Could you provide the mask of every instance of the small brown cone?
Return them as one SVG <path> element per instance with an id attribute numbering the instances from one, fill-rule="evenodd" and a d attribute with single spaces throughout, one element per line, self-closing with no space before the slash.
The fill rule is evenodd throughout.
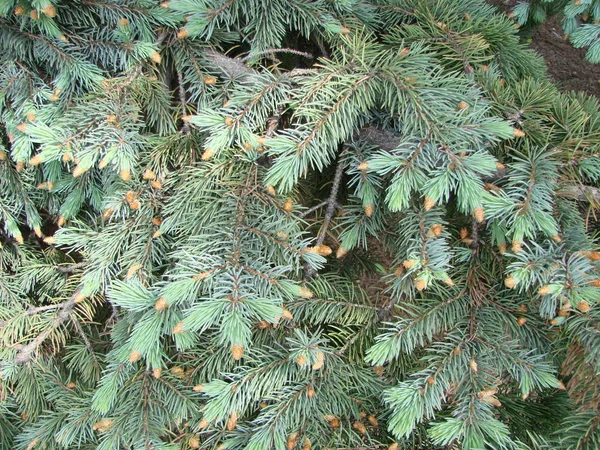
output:
<path id="1" fill-rule="evenodd" d="M 162 368 L 154 368 L 153 371 L 153 377 L 156 379 L 160 379 L 162 375 Z"/>
<path id="2" fill-rule="evenodd" d="M 307 361 L 307 359 L 304 355 L 300 354 L 296 359 L 296 363 L 300 366 L 302 367 L 306 365 Z"/>
<path id="3" fill-rule="evenodd" d="M 269 195 L 274 196 L 276 195 L 276 190 L 273 185 L 269 185 L 266 190 Z"/>
<path id="4" fill-rule="evenodd" d="M 507 249 L 507 247 L 506 243 L 498 243 L 498 249 L 500 253 L 501 254 L 502 254 L 506 253 Z"/>
<path id="5" fill-rule="evenodd" d="M 283 206 L 283 210 L 287 212 L 289 212 L 293 211 L 293 202 L 292 200 L 288 198 L 285 202 Z"/>
<path id="6" fill-rule="evenodd" d="M 197 427 L 200 430 L 205 428 L 209 426 L 210 423 L 209 422 L 206 418 L 202 418 Z"/>
<path id="7" fill-rule="evenodd" d="M 160 217 L 154 217 L 152 220 L 152 224 L 158 226 L 160 226 L 162 223 L 162 218 Z"/>
<path id="8" fill-rule="evenodd" d="M 169 305 L 165 298 L 166 297 L 161 297 L 155 302 L 155 306 L 154 306 L 157 311 L 161 311 L 167 309 Z"/>
<path id="9" fill-rule="evenodd" d="M 379 424 L 378 421 L 378 420 L 374 415 L 370 415 L 368 418 L 369 423 L 374 427 L 377 428 Z"/>
<path id="10" fill-rule="evenodd" d="M 365 204 L 364 209 L 365 214 L 367 217 L 371 217 L 373 214 L 375 209 L 373 204 L 370 203 L 366 205 Z"/>
<path id="11" fill-rule="evenodd" d="M 310 399 L 314 397 L 315 393 L 316 392 L 314 387 L 311 385 L 309 386 L 308 386 L 306 391 L 307 393 L 307 397 Z"/>
<path id="12" fill-rule="evenodd" d="M 72 382 L 70 382 L 65 386 L 69 389 L 73 389 L 77 386 L 76 383 Z"/>
<path id="13" fill-rule="evenodd" d="M 244 347 L 239 344 L 233 344 L 231 348 L 231 353 L 234 360 L 240 360 L 242 357 L 244 353 Z"/>
<path id="14" fill-rule="evenodd" d="M 519 317 L 517 320 L 517 324 L 520 326 L 524 326 L 527 321 L 528 320 L 524 317 Z"/>
<path id="15" fill-rule="evenodd" d="M 26 12 L 25 8 L 21 5 L 17 5 L 13 11 L 14 15 L 19 16 L 24 15 Z"/>
<path id="16" fill-rule="evenodd" d="M 213 76 L 207 76 L 205 77 L 204 78 L 204 83 L 208 85 L 212 85 L 216 84 L 217 80 L 217 78 Z"/>
<path id="17" fill-rule="evenodd" d="M 282 312 L 282 318 L 288 320 L 293 320 L 293 315 L 288 309 L 284 308 Z"/>
<path id="18" fill-rule="evenodd" d="M 202 392 L 204 388 L 204 385 L 202 384 L 198 384 L 193 387 L 193 391 L 196 392 Z"/>
<path id="19" fill-rule="evenodd" d="M 40 155 L 35 155 L 29 160 L 29 164 L 33 166 L 36 166 L 42 163 L 42 159 Z"/>
<path id="20" fill-rule="evenodd" d="M 467 238 L 469 234 L 469 230 L 465 227 L 464 227 L 459 230 L 459 236 L 461 240 L 465 239 Z"/>
<path id="21" fill-rule="evenodd" d="M 468 106 L 467 102 L 463 101 L 461 101 L 457 106 L 457 110 L 460 111 L 461 111 L 467 108 Z"/>
<path id="22" fill-rule="evenodd" d="M 143 179 L 148 180 L 152 180 L 156 178 L 156 177 L 155 173 L 151 170 L 147 168 L 143 174 Z"/>
<path id="23" fill-rule="evenodd" d="M 163 186 L 160 180 L 155 180 L 151 182 L 151 187 L 154 189 L 158 190 L 162 190 Z"/>
<path id="24" fill-rule="evenodd" d="M 183 28 L 177 32 L 177 38 L 182 39 L 186 38 L 189 36 L 189 32 L 187 28 Z"/>

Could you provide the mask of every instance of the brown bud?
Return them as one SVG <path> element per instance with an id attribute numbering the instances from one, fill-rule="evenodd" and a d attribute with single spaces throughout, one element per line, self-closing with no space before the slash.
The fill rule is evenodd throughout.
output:
<path id="1" fill-rule="evenodd" d="M 228 431 L 232 431 L 237 427 L 238 417 L 237 411 L 233 411 L 229 417 L 226 424 L 226 427 Z"/>
<path id="2" fill-rule="evenodd" d="M 370 415 L 368 418 L 369 423 L 374 427 L 377 428 L 379 424 L 377 419 L 374 415 Z"/>
<path id="3" fill-rule="evenodd" d="M 48 4 L 48 5 L 43 8 L 42 7 L 42 12 L 47 16 L 51 18 L 55 17 L 57 14 L 56 8 L 52 4 Z"/>
<path id="4" fill-rule="evenodd" d="M 304 287 L 300 287 L 299 290 L 299 296 L 302 298 L 311 298 L 314 296 L 313 292 L 308 289 Z"/>
<path id="5" fill-rule="evenodd" d="M 291 320 L 293 319 L 293 315 L 292 314 L 288 309 L 284 308 L 283 307 L 282 318 L 287 320 Z"/>
<path id="6" fill-rule="evenodd" d="M 151 182 L 151 186 L 153 189 L 160 190 L 164 187 L 163 186 L 160 180 L 155 180 Z"/>
<path id="7" fill-rule="evenodd" d="M 26 115 L 27 120 L 31 122 L 35 120 L 37 116 L 36 115 L 34 112 L 28 112 Z"/>
<path id="8" fill-rule="evenodd" d="M 368 203 L 370 204 L 364 205 L 364 211 L 366 216 L 370 217 L 373 215 L 374 211 L 374 206 L 372 203 Z"/>
<path id="9" fill-rule="evenodd" d="M 473 212 L 474 216 L 477 222 L 480 223 L 484 221 L 484 210 L 482 207 L 478 207 L 473 210 Z"/>
<path id="10" fill-rule="evenodd" d="M 498 249 L 501 254 L 502 254 L 506 253 L 507 249 L 507 247 L 506 243 L 498 243 Z"/>
<path id="11" fill-rule="evenodd" d="M 311 385 L 310 384 L 307 388 L 306 393 L 307 391 L 307 397 L 310 399 L 314 397 L 315 393 L 315 388 Z"/>
<path id="12" fill-rule="evenodd" d="M 297 440 L 298 434 L 297 432 L 292 432 L 287 438 L 286 443 L 286 447 L 288 450 L 292 450 L 295 448 Z"/>
<path id="13" fill-rule="evenodd" d="M 184 331 L 184 325 L 183 321 L 181 321 L 176 324 L 172 331 L 173 334 L 180 334 L 186 331 L 185 329 Z"/>
<path id="14" fill-rule="evenodd" d="M 436 237 L 442 236 L 441 235 L 443 231 L 443 228 L 441 224 L 434 224 L 430 229 L 431 234 Z"/>
<path id="15" fill-rule="evenodd" d="M 431 376 L 427 377 L 426 381 L 428 385 L 432 385 L 436 383 L 435 377 Z"/>
<path id="16" fill-rule="evenodd" d="M 426 289 L 427 287 L 427 281 L 423 278 L 418 278 L 414 280 L 414 284 L 415 288 L 419 291 L 422 291 Z"/>
<path id="17" fill-rule="evenodd" d="M 520 326 L 524 326 L 527 321 L 528 320 L 524 317 L 521 317 L 517 318 L 517 324 Z"/>
<path id="18" fill-rule="evenodd" d="M 74 389 L 76 387 L 76 383 L 72 382 L 70 382 L 65 386 L 69 389 Z"/>
<path id="19" fill-rule="evenodd" d="M 161 311 L 167 309 L 169 305 L 165 298 L 166 297 L 161 297 L 155 302 L 155 306 L 154 306 L 156 310 Z"/>
<path id="20" fill-rule="evenodd" d="M 457 110 L 460 111 L 465 109 L 469 106 L 468 105 L 465 101 L 461 101 L 457 106 Z"/>
<path id="21" fill-rule="evenodd" d="M 148 180 L 152 180 L 156 178 L 156 177 L 155 173 L 151 170 L 147 168 L 143 174 L 143 179 Z"/>
<path id="22" fill-rule="evenodd" d="M 408 55 L 410 52 L 410 50 L 409 49 L 404 47 L 400 50 L 399 55 L 401 57 Z"/>
<path id="23" fill-rule="evenodd" d="M 588 302 L 584 300 L 583 300 L 578 303 L 577 303 L 576 307 L 579 311 L 583 313 L 586 313 L 590 310 L 590 306 Z"/>
<path id="24" fill-rule="evenodd" d="M 315 362 L 312 366 L 312 370 L 318 370 L 322 368 L 324 364 L 325 360 L 323 351 L 317 350 L 316 353 L 316 358 Z"/>
<path id="25" fill-rule="evenodd" d="M 398 450 L 399 448 L 399 444 L 396 442 L 393 443 L 389 445 L 387 450 Z"/>
<path id="26" fill-rule="evenodd" d="M 339 246 L 336 252 L 336 258 L 340 259 L 344 257 L 344 256 L 349 252 L 341 246 Z"/>
<path id="27" fill-rule="evenodd" d="M 200 430 L 205 428 L 209 426 L 210 423 L 209 422 L 206 418 L 202 418 L 199 423 L 197 427 Z"/>
<path id="28" fill-rule="evenodd" d="M 293 202 L 292 200 L 288 198 L 285 202 L 283 206 L 283 210 L 287 212 L 291 212 L 293 209 Z"/>
<path id="29" fill-rule="evenodd" d="M 510 289 L 512 289 L 518 284 L 518 280 L 516 279 L 511 275 L 504 280 L 504 282 L 505 286 Z"/>
<path id="30" fill-rule="evenodd" d="M 208 85 L 212 85 L 216 84 L 217 80 L 217 78 L 213 76 L 207 76 L 205 77 L 204 78 L 204 83 Z"/>
<path id="31" fill-rule="evenodd" d="M 141 267 L 142 269 L 142 264 L 133 264 L 128 270 L 126 277 L 127 280 L 130 280 Z"/>
<path id="32" fill-rule="evenodd" d="M 425 197 L 424 205 L 424 209 L 427 211 L 431 210 L 435 205 L 436 203 L 436 201 L 429 197 Z"/>
<path id="33" fill-rule="evenodd" d="M 231 348 L 231 353 L 234 360 L 240 360 L 242 357 L 244 353 L 244 347 L 239 344 L 233 344 Z"/>
<path id="34" fill-rule="evenodd" d="M 224 118 L 224 122 L 226 126 L 231 127 L 233 125 L 234 121 L 231 116 L 227 116 Z"/>
<path id="35" fill-rule="evenodd" d="M 357 430 L 359 433 L 363 434 L 363 435 L 367 433 L 367 431 L 365 425 L 360 421 L 355 421 L 353 424 L 353 428 Z"/>
<path id="36" fill-rule="evenodd" d="M 512 249 L 513 253 L 519 253 L 522 249 L 522 247 L 523 243 L 519 241 L 513 241 L 512 244 Z"/>
<path id="37" fill-rule="evenodd" d="M 209 160 L 213 157 L 215 153 L 214 152 L 211 148 L 206 148 L 201 157 L 202 160 L 205 161 Z"/>
<path id="38" fill-rule="evenodd" d="M 478 366 L 477 362 L 473 359 L 471 359 L 468 364 L 472 371 L 477 372 L 478 370 Z"/>
<path id="39" fill-rule="evenodd" d="M 155 226 L 160 226 L 162 223 L 162 218 L 160 217 L 154 217 L 152 220 L 152 224 L 157 225 Z"/>
<path id="40" fill-rule="evenodd" d="M 43 239 L 44 242 L 49 245 L 52 245 L 56 243 L 56 240 L 54 236 L 49 236 Z"/>
<path id="41" fill-rule="evenodd" d="M 369 166 L 367 162 L 366 161 L 361 163 L 357 166 L 357 169 L 363 172 L 369 170 Z"/>
<path id="42" fill-rule="evenodd" d="M 179 39 L 183 39 L 189 36 L 189 31 L 187 28 L 183 28 L 178 31 L 177 36 Z"/>
<path id="43" fill-rule="evenodd" d="M 153 377 L 156 379 L 160 379 L 162 375 L 162 368 L 158 367 L 153 369 Z"/>
<path id="44" fill-rule="evenodd" d="M 129 360 L 129 362 L 133 363 L 139 360 L 141 357 L 142 356 L 140 352 L 136 350 L 131 350 Z"/>
<path id="45" fill-rule="evenodd" d="M 19 16 L 24 15 L 26 12 L 25 8 L 21 5 L 17 5 L 14 10 L 14 15 Z"/>
<path id="46" fill-rule="evenodd" d="M 542 296 L 548 295 L 550 292 L 550 286 L 546 285 L 543 286 L 538 289 L 538 294 Z"/>
<path id="47" fill-rule="evenodd" d="M 89 168 L 85 168 L 80 166 L 81 165 L 77 165 L 74 169 L 72 173 L 72 176 L 76 178 L 82 175 L 89 170 Z"/>
<path id="48" fill-rule="evenodd" d="M 121 179 L 126 182 L 130 181 L 131 179 L 131 171 L 128 169 L 122 169 L 119 174 Z"/>
<path id="49" fill-rule="evenodd" d="M 266 190 L 269 195 L 274 196 L 276 195 L 276 191 L 273 185 L 269 185 Z"/>
<path id="50" fill-rule="evenodd" d="M 415 260 L 404 260 L 402 264 L 404 267 L 405 268 L 409 270 L 417 264 L 417 261 Z"/>
<path id="51" fill-rule="evenodd" d="M 302 367 L 306 365 L 307 361 L 306 357 L 304 355 L 300 354 L 296 359 L 296 363 L 300 366 Z"/>
<path id="52" fill-rule="evenodd" d="M 32 9 L 34 10 L 31 10 L 29 15 L 32 20 L 37 20 L 39 19 L 39 15 L 37 11 L 38 10 Z"/>
<path id="53" fill-rule="evenodd" d="M 459 234 L 460 240 L 465 239 L 468 237 L 469 233 L 468 229 L 465 227 L 464 227 L 460 229 Z"/>
<path id="54" fill-rule="evenodd" d="M 156 51 L 154 51 L 151 56 L 151 60 L 156 63 L 160 63 L 162 59 L 160 54 Z"/>

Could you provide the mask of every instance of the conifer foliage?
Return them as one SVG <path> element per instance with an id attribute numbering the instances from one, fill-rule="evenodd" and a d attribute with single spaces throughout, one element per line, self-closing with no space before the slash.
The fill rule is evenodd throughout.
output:
<path id="1" fill-rule="evenodd" d="M 600 109 L 597 99 L 559 91 L 546 78 L 543 61 L 519 43 L 513 21 L 479 0 L 171 0 L 161 4 L 147 0 L 0 0 L 0 448 L 23 450 L 328 449 L 596 449 L 600 447 L 600 256 L 594 223 L 600 200 Z"/>

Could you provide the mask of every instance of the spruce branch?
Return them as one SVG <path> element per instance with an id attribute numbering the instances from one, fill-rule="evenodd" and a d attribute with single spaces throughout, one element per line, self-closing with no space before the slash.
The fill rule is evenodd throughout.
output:
<path id="1" fill-rule="evenodd" d="M 56 329 L 69 319 L 70 315 L 76 304 L 76 298 L 79 292 L 77 291 L 70 300 L 63 302 L 60 306 L 60 310 L 51 324 L 41 333 L 27 345 L 18 347 L 17 352 L 14 359 L 14 363 L 20 365 L 28 363 L 37 349 L 52 333 Z"/>

